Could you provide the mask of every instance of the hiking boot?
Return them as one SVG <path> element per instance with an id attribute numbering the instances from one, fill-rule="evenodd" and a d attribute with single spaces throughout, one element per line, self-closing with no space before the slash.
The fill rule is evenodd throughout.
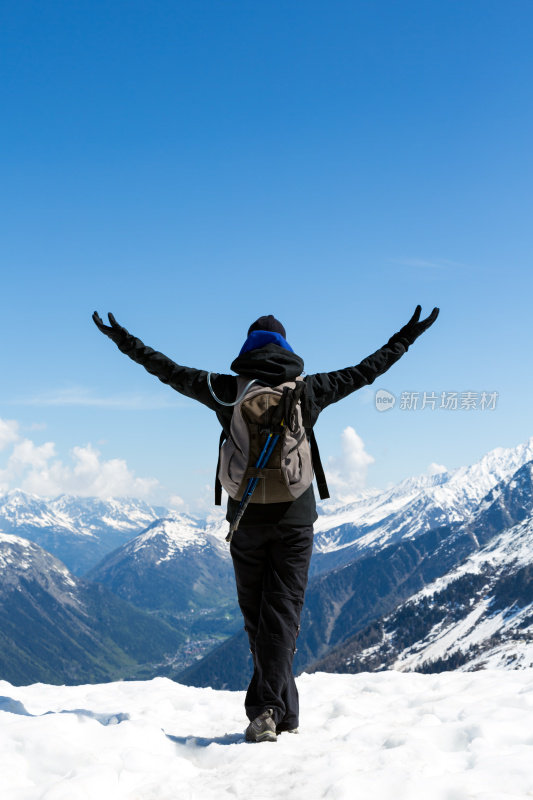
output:
<path id="1" fill-rule="evenodd" d="M 245 734 L 246 741 L 251 742 L 259 742 L 268 741 L 273 742 L 277 741 L 276 728 L 274 720 L 272 716 L 273 712 L 272 709 L 267 709 L 250 723 L 246 729 Z"/>
<path id="2" fill-rule="evenodd" d="M 299 733 L 299 729 L 298 727 L 292 728 L 286 728 L 282 727 L 280 728 L 276 728 L 276 734 L 279 735 L 282 733 L 298 734 Z"/>

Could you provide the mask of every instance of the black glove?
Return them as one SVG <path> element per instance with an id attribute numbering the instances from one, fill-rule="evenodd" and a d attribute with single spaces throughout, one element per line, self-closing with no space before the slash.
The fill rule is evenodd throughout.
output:
<path id="1" fill-rule="evenodd" d="M 404 326 L 390 339 L 388 343 L 393 343 L 401 339 L 406 340 L 408 345 L 412 345 L 416 339 L 432 325 L 437 318 L 440 309 L 437 307 L 433 308 L 432 312 L 426 319 L 419 321 L 421 310 L 421 306 L 417 305 L 414 313 L 408 323 Z"/>
<path id="2" fill-rule="evenodd" d="M 111 312 L 108 313 L 108 315 L 110 326 L 105 325 L 96 310 L 91 317 L 99 330 L 107 336 L 119 346 L 124 343 L 129 335 L 128 331 L 118 324 Z"/>

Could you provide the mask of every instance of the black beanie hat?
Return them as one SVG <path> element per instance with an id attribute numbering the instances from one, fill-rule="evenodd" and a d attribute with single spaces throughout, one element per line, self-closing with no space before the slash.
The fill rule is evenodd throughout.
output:
<path id="1" fill-rule="evenodd" d="M 254 331 L 261 330 L 280 334 L 286 340 L 286 334 L 285 329 L 281 323 L 272 315 L 267 315 L 259 318 L 251 325 L 248 331 L 248 336 Z"/>

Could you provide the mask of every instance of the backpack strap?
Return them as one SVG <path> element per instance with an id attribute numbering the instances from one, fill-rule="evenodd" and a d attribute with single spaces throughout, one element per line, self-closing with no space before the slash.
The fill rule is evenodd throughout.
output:
<path id="1" fill-rule="evenodd" d="M 220 454 L 221 448 L 224 442 L 228 437 L 224 430 L 221 433 L 219 443 L 219 452 L 216 471 L 215 482 L 215 505 L 221 506 L 222 498 L 222 486 L 218 477 L 219 473 L 220 463 Z"/>
<path id="2" fill-rule="evenodd" d="M 311 429 L 309 433 L 309 438 L 311 450 L 312 462 L 320 498 L 321 499 L 328 499 L 330 496 L 320 455 L 313 429 Z"/>
<path id="3" fill-rule="evenodd" d="M 302 421 L 305 429 L 308 433 L 311 452 L 312 463 L 320 499 L 328 499 L 330 496 L 317 442 L 314 433 L 306 400 L 305 389 L 304 389 L 301 396 L 302 404 Z M 301 377 L 296 380 L 303 380 Z"/>

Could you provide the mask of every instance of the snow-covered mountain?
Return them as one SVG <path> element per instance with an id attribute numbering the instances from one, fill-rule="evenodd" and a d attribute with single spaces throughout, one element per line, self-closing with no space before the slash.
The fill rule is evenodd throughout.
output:
<path id="1" fill-rule="evenodd" d="M 439 605 L 442 610 L 441 619 L 435 622 L 425 637 L 413 646 L 402 648 L 392 667 L 399 670 L 429 669 L 451 667 L 466 670 L 499 667 L 525 668 L 533 667 L 533 516 L 506 531 L 484 548 L 470 556 L 460 567 L 427 586 L 404 607 L 421 615 L 420 609 L 428 599 L 435 613 Z M 470 582 L 474 590 L 461 598 L 461 590 Z M 448 601 L 453 594 L 453 607 Z"/>
<path id="2" fill-rule="evenodd" d="M 509 482 L 502 482 L 489 492 L 463 530 L 471 535 L 477 546 L 465 560 L 425 586 L 395 608 L 393 612 L 375 621 L 314 665 L 314 669 L 348 672 L 385 669 L 431 671 L 450 669 L 472 670 L 494 667 L 533 668 L 533 461 L 518 469 Z"/>
<path id="3" fill-rule="evenodd" d="M 411 478 L 384 492 L 368 490 L 356 502 L 342 508 L 326 504 L 316 525 L 315 574 L 308 587 L 296 662 L 299 670 L 334 653 L 377 621 L 397 612 L 427 586 L 458 568 L 463 561 L 490 544 L 491 539 L 525 520 L 531 512 L 531 469 L 533 437 L 517 448 L 492 450 L 476 464 L 449 473 Z M 87 498 L 62 497 L 49 501 L 21 492 L 12 492 L 0 499 L 0 531 L 22 534 L 55 553 L 67 553 L 66 566 L 93 567 L 87 575 L 103 593 L 105 587 L 115 595 L 171 625 L 191 638 L 190 648 L 167 661 L 168 669 L 160 673 L 176 677 L 201 654 L 207 656 L 191 666 L 187 681 L 239 689 L 248 675 L 246 637 L 242 632 L 213 650 L 215 644 L 243 626 L 237 607 L 229 548 L 224 540 L 227 524 L 220 515 L 207 522 L 127 499 L 103 501 Z M 407 642 L 390 657 L 399 658 L 402 652 L 423 643 L 430 630 Z M 41 586 L 37 580 L 31 583 L 37 597 L 27 602 L 38 608 Z M 373 644 L 368 638 L 355 644 L 352 655 Z M 481 590 L 470 575 L 472 593 Z M 442 617 L 442 629 L 454 619 Z M 527 569 L 516 580 L 529 580 Z"/>
<path id="4" fill-rule="evenodd" d="M 87 578 L 104 584 L 119 596 L 139 606 L 156 611 L 184 612 L 202 608 L 206 609 L 226 604 L 230 598 L 235 602 L 232 565 L 228 547 L 221 535 L 201 527 L 191 517 L 175 514 L 171 517 L 158 520 L 150 525 L 146 530 L 105 557 L 97 566 L 87 573 Z"/>
<path id="5" fill-rule="evenodd" d="M 515 448 L 495 448 L 474 464 L 448 472 L 409 478 L 384 491 L 365 490 L 357 500 L 343 507 L 330 503 L 324 504 L 319 518 L 315 524 L 315 554 L 312 565 L 312 573 L 323 572 L 350 562 L 367 552 L 407 538 L 413 538 L 425 531 L 444 525 L 463 522 L 476 512 L 479 504 L 488 492 L 499 483 L 510 479 L 518 468 L 533 458 L 533 436 Z"/>
<path id="6" fill-rule="evenodd" d="M 35 542 L 59 558 L 76 574 L 82 574 L 101 559 L 106 554 L 143 530 L 154 521 L 167 513 L 164 509 L 154 507 L 134 498 L 114 498 L 108 499 L 75 497 L 64 495 L 50 500 L 19 490 L 14 490 L 0 497 L 0 531 L 17 535 Z"/>
<path id="7" fill-rule="evenodd" d="M 203 655 L 219 642 L 235 632 L 241 625 L 230 554 L 219 525 L 214 524 L 207 529 L 187 516 L 175 514 L 171 517 L 156 521 L 143 532 L 107 556 L 86 575 L 87 579 L 101 583 L 118 596 L 172 624 L 176 624 L 188 635 L 189 645 L 167 669 L 160 670 L 159 674 L 169 674 Z"/>
<path id="8" fill-rule="evenodd" d="M 79 587 L 66 566 L 38 545 L 18 536 L 0 533 L 0 573 L 2 577 L 0 584 L 0 598 L 4 598 L 14 591 L 21 591 L 24 584 L 32 581 L 49 594 L 59 602 L 82 611 L 82 606 L 79 596 Z"/>
<path id="9" fill-rule="evenodd" d="M 144 675 L 143 668 L 153 672 L 155 663 L 173 657 L 185 636 L 174 628 L 118 598 L 105 588 L 74 576 L 63 563 L 35 543 L 14 535 L 0 533 L 0 676 L 16 684 L 43 681 L 54 683 L 76 683 Z"/>
<path id="10" fill-rule="evenodd" d="M 514 448 L 496 448 L 472 465 L 449 472 L 410 478 L 384 491 L 370 489 L 363 491 L 357 500 L 345 506 L 329 502 L 319 505 L 319 518 L 315 524 L 315 548 L 310 574 L 323 572 L 347 563 L 372 550 L 442 525 L 465 521 L 474 511 L 481 500 L 499 481 L 509 479 L 517 468 L 533 458 L 533 436 L 528 441 Z M 0 530 L 18 535 L 36 542 L 62 560 L 76 574 L 84 574 L 111 552 L 142 532 L 159 519 L 177 516 L 167 509 L 153 506 L 132 498 L 111 498 L 107 500 L 64 496 L 49 500 L 15 489 L 0 498 Z M 227 525 L 221 517 L 205 523 L 182 513 L 179 517 L 183 527 L 188 526 L 191 537 L 210 533 L 223 540 Z"/>
<path id="11" fill-rule="evenodd" d="M 227 526 L 217 514 L 205 523 L 183 514 L 168 516 L 171 512 L 130 498 L 107 499 L 64 497 L 48 500 L 20 491 L 14 491 L 0 499 L 0 531 L 16 532 L 29 547 L 30 539 L 37 547 L 32 553 L 42 552 L 49 557 L 34 574 L 44 577 L 48 568 L 54 574 L 55 556 L 72 568 L 71 579 L 78 573 L 78 585 L 92 586 L 95 592 L 109 598 L 109 605 L 120 598 L 136 607 L 139 612 L 148 612 L 152 621 L 161 623 L 173 641 L 163 664 L 156 653 L 160 674 L 189 664 L 222 639 L 233 633 L 240 623 L 229 550 L 224 537 Z M 35 680 L 54 680 L 54 673 L 46 670 L 57 662 L 44 647 L 43 659 L 30 666 L 30 673 Z M 7 605 L 6 616 L 0 620 L 0 636 L 4 635 L 14 649 L 17 636 L 28 634 L 28 626 L 22 625 L 16 635 L 9 623 Z M 94 672 L 82 658 L 77 673 L 80 680 L 91 680 L 95 676 L 114 675 L 109 671 Z M 142 649 L 145 626 L 139 623 L 130 626 L 131 647 Z M 39 581 L 33 580 L 28 586 L 27 599 L 36 607 L 49 601 L 40 597 Z M 47 636 L 39 620 L 34 629 Z M 5 600 L 14 605 L 17 595 Z M 36 595 L 33 601 L 28 599 L 31 591 Z M 174 634 L 167 631 L 169 623 L 174 629 Z"/>
<path id="12" fill-rule="evenodd" d="M 312 578 L 307 589 L 295 662 L 296 668 L 332 671 L 359 671 L 358 653 L 372 647 L 365 669 L 390 667 L 404 647 L 415 646 L 432 628 L 422 629 L 417 608 L 412 609 L 412 619 L 404 620 L 403 605 L 428 585 L 452 572 L 474 553 L 489 545 L 494 538 L 533 516 L 533 461 L 529 461 L 490 490 L 466 520 L 445 525 L 369 549 L 347 564 Z M 249 672 L 246 638 L 241 632 L 209 654 L 201 661 L 187 668 L 178 678 L 194 685 L 236 689 L 244 687 Z M 509 589 L 509 605 L 532 588 L 527 566 Z M 457 611 L 453 597 L 448 602 L 444 601 L 437 617 L 433 609 L 425 618 L 436 623 L 448 613 L 453 622 Z M 463 603 L 475 602 L 475 592 L 483 588 L 469 578 L 464 585 Z M 524 550 L 533 564 L 533 545 L 525 538 Z M 524 630 L 524 638 L 531 642 L 531 632 Z M 383 644 L 383 652 L 376 653 L 376 645 Z M 396 644 L 388 650 L 391 636 Z M 388 626 L 384 632 L 382 619 L 386 619 Z M 526 589 L 520 588 L 520 581 L 525 582 Z"/>

